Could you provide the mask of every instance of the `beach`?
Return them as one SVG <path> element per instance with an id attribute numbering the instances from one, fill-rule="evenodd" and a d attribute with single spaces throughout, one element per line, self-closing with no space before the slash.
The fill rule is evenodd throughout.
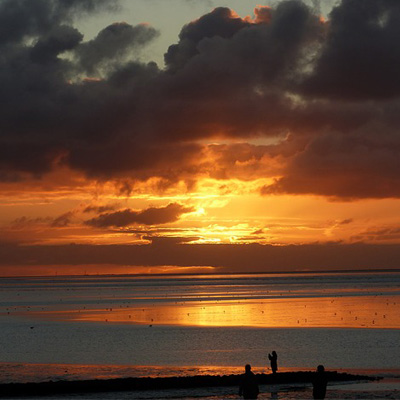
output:
<path id="1" fill-rule="evenodd" d="M 314 388 L 324 398 L 326 380 L 316 371 L 328 373 L 327 399 L 400 399 L 400 0 L 0 0 L 0 364 L 0 398 L 71 399 L 138 399 L 211 400 L 238 399 L 241 377 L 251 386 L 242 385 L 244 398 L 257 393 L 253 371 L 260 386 L 259 399 L 310 399 Z"/>
<path id="2" fill-rule="evenodd" d="M 256 373 L 271 373 L 267 357 L 268 351 L 277 350 L 279 372 L 313 371 L 321 363 L 329 370 L 385 377 L 377 382 L 336 384 L 329 387 L 328 398 L 398 398 L 400 346 L 399 341 L 400 273 L 379 273 L 329 274 L 270 274 L 227 276 L 158 276 L 154 277 L 116 276 L 95 276 L 4 279 L 0 281 L 1 341 L 4 345 L 0 348 L 0 379 L 1 383 L 144 377 L 161 377 L 241 374 L 246 363 L 250 363 Z M 183 393 L 178 390 L 129 394 L 130 398 L 237 398 L 237 388 L 203 388 Z M 310 398 L 310 384 L 299 387 L 265 386 L 260 398 L 296 398 Z M 105 398 L 125 398 L 108 392 Z M 98 398 L 99 394 L 85 394 L 86 398 Z"/>
<path id="3" fill-rule="evenodd" d="M 242 378 L 242 374 L 232 374 L 230 375 L 210 375 L 178 377 L 131 378 L 66 381 L 55 381 L 35 383 L 13 383 L 0 385 L 0 398 L 41 397 L 56 395 L 64 397 L 80 395 L 95 398 L 102 397 L 105 393 L 116 398 L 120 395 L 124 398 L 128 395 L 134 398 L 184 398 L 192 396 L 198 398 L 211 396 L 221 398 L 237 396 L 237 390 Z M 260 397 L 264 399 L 268 392 L 272 398 L 279 398 L 279 392 L 284 396 L 291 396 L 296 392 L 308 396 L 315 372 L 305 371 L 287 372 L 276 374 L 255 374 L 261 392 Z M 366 384 L 380 382 L 383 378 L 327 371 L 326 377 L 330 385 L 334 386 L 337 392 L 342 392 L 356 383 L 364 383 L 364 389 Z M 379 389 L 383 394 L 384 385 L 380 385 Z M 386 396 L 391 394 L 386 390 Z M 368 389 L 373 393 L 372 387 Z"/>
<path id="4" fill-rule="evenodd" d="M 0 398 L 69 398 L 92 399 L 125 399 L 129 398 L 138 399 L 167 399 L 171 398 L 190 399 L 238 399 L 238 385 L 241 375 L 216 376 L 204 375 L 197 376 L 162 378 L 130 378 L 85 380 L 77 381 L 49 381 L 41 383 L 11 384 L 0 384 Z M 356 375 L 346 373 L 326 372 L 329 378 L 327 399 L 398 399 L 400 394 L 399 385 L 399 375 L 377 377 Z M 306 399 L 312 397 L 312 387 L 310 379 L 314 372 L 298 371 L 277 374 L 276 378 L 270 375 L 260 374 L 256 375 L 259 382 L 260 394 L 259 399 Z"/>

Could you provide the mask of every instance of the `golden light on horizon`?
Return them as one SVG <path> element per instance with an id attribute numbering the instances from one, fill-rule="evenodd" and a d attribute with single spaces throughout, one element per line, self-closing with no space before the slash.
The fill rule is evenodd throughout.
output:
<path id="1" fill-rule="evenodd" d="M 376 241 L 387 230 L 387 235 L 382 240 L 391 243 L 397 243 L 394 227 L 396 223 L 392 216 L 400 214 L 400 203 L 395 199 L 371 200 L 347 202 L 329 201 L 321 197 L 300 195 L 296 196 L 285 195 L 259 196 L 258 188 L 267 182 L 263 180 L 219 180 L 207 178 L 199 181 L 194 191 L 189 192 L 176 187 L 163 194 L 141 189 L 128 195 L 115 193 L 115 183 L 100 185 L 88 182 L 86 188 L 83 180 L 77 193 L 72 188 L 56 191 L 44 188 L 32 192 L 28 190 L 10 192 L 0 199 L 0 221 L 3 225 L 2 234 L 8 240 L 22 241 L 40 244 L 61 243 L 146 243 L 136 231 L 155 236 L 196 238 L 189 243 L 263 243 L 284 244 L 321 242 L 336 240 L 350 242 L 360 240 Z M 134 225 L 123 228 L 94 228 L 83 224 L 92 216 L 84 211 L 87 207 L 107 207 L 117 209 L 145 210 L 150 207 L 164 207 L 172 202 L 193 208 L 192 212 L 180 216 L 176 221 L 157 226 Z M 64 215 L 59 224 L 54 222 Z M 390 233 L 393 225 L 393 236 Z M 369 215 L 374 215 L 373 221 Z"/>

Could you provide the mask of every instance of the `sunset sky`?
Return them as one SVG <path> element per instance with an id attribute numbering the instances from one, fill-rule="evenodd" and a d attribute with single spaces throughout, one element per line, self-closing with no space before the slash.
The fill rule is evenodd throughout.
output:
<path id="1" fill-rule="evenodd" d="M 400 4 L 399 0 L 285 1 L 233 0 L 0 0 L 0 133 L 0 275 L 185 272 L 225 272 L 397 268 L 400 257 Z"/>

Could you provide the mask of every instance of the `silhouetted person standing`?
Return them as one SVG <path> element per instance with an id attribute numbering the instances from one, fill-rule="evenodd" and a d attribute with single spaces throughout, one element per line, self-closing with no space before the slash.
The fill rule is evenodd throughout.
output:
<path id="1" fill-rule="evenodd" d="M 319 365 L 316 372 L 312 384 L 313 382 L 313 399 L 325 399 L 327 384 L 327 380 L 324 367 L 323 365 Z"/>
<path id="2" fill-rule="evenodd" d="M 244 399 L 257 399 L 259 393 L 259 389 L 257 379 L 253 372 L 251 370 L 251 366 L 252 365 L 248 364 L 245 367 L 245 372 L 242 376 L 239 389 L 239 395 L 243 396 Z"/>
<path id="3" fill-rule="evenodd" d="M 277 363 L 277 359 L 278 357 L 276 351 L 272 351 L 272 354 L 268 354 L 268 358 L 269 358 L 272 371 L 273 375 L 274 374 L 277 372 L 278 368 Z"/>

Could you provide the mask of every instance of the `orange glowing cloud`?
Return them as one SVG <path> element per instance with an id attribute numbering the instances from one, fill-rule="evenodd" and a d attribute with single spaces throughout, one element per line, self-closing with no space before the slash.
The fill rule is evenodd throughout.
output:
<path id="1" fill-rule="evenodd" d="M 400 141 L 399 137 L 400 55 L 395 26 L 400 17 L 399 8 L 389 1 L 357 7 L 345 1 L 334 6 L 327 21 L 303 2 L 293 1 L 255 7 L 253 16 L 242 17 L 228 7 L 219 7 L 182 26 L 177 42 L 165 49 L 165 65 L 144 61 L 143 51 L 161 33 L 148 24 L 112 23 L 88 41 L 74 25 L 76 12 L 98 12 L 98 5 L 89 9 L 57 2 L 39 5 L 29 0 L 13 3 L 13 16 L 5 18 L 6 6 L 0 9 L 0 15 L 9 25 L 0 41 L 2 52 L 1 70 L 0 151 L 0 244 L 27 246 L 26 261 L 17 257 L 8 261 L 20 264 L 42 259 L 40 245 L 64 245 L 70 243 L 143 245 L 143 252 L 163 246 L 165 259 L 175 262 L 169 251 L 191 247 L 201 259 L 200 248 L 213 255 L 201 264 L 218 268 L 225 247 L 216 250 L 201 246 L 217 244 L 245 251 L 261 247 L 339 243 L 349 246 L 357 242 L 398 245 L 400 217 Z M 79 262 L 90 263 L 94 254 L 88 249 Z M 151 254 L 151 265 L 164 262 Z M 177 261 L 187 267 L 186 255 Z M 127 260 L 123 257 L 117 262 L 110 257 L 109 265 Z"/>

